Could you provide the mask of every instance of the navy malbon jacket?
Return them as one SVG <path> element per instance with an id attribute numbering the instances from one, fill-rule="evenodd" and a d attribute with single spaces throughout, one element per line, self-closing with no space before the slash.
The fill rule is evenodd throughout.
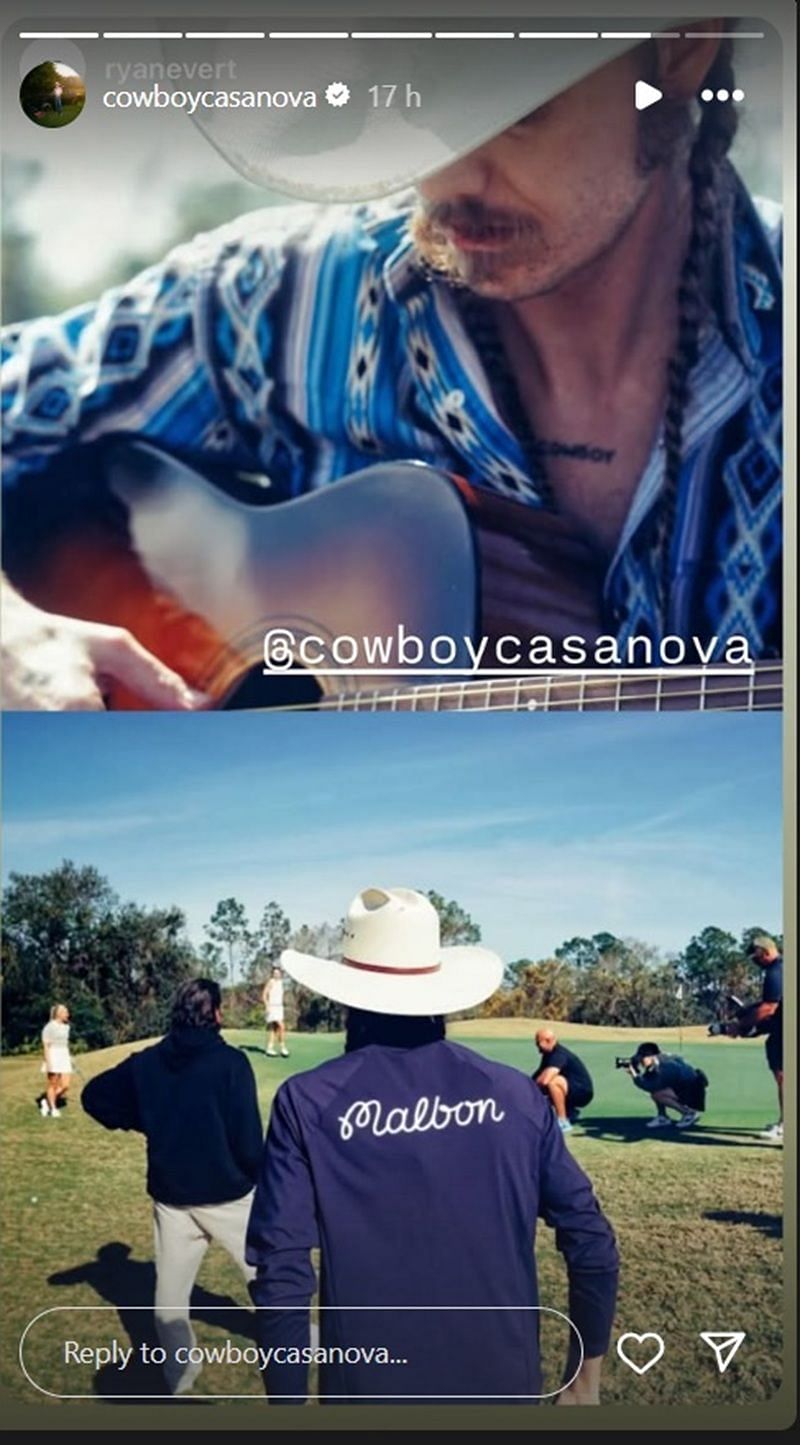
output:
<path id="1" fill-rule="evenodd" d="M 541 1217 L 556 1230 L 556 1242 L 566 1261 L 569 1286 L 568 1312 L 590 1357 L 608 1348 L 616 1294 L 618 1258 L 613 1232 L 599 1207 L 589 1180 L 570 1155 L 549 1104 L 526 1075 L 445 1040 L 408 1050 L 369 1045 L 287 1080 L 275 1097 L 248 1235 L 247 1258 L 258 1270 L 250 1291 L 259 1307 L 260 1342 L 271 1355 L 264 1376 L 270 1398 L 301 1401 L 309 1391 L 309 1364 L 318 1366 L 317 1394 L 327 1401 L 453 1400 L 530 1402 L 561 1385 L 561 1378 L 542 1383 L 539 1354 L 540 1304 L 534 1255 L 536 1224 Z M 320 1248 L 320 1341 L 310 1343 L 308 1307 L 317 1285 L 310 1255 Z M 569 1329 L 559 1324 L 566 1352 Z"/>

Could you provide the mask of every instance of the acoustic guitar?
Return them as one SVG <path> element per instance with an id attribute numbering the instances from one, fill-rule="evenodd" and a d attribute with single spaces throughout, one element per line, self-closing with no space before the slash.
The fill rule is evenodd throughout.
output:
<path id="1" fill-rule="evenodd" d="M 778 708 L 782 694 L 780 662 L 766 663 L 747 673 L 723 669 L 586 671 L 573 667 L 538 674 L 475 677 L 466 639 L 549 636 L 557 647 L 568 633 L 591 641 L 604 631 L 600 598 L 605 563 L 553 513 L 533 510 L 476 489 L 420 463 L 379 464 L 316 493 L 274 504 L 264 483 L 210 480 L 147 443 L 125 440 L 103 447 L 99 461 L 66 459 L 73 472 L 38 490 L 35 509 L 24 499 L 6 511 L 5 570 L 25 597 L 48 611 L 123 626 L 218 707 L 312 707 L 341 710 L 570 709 Z M 420 639 L 425 660 L 437 638 L 455 640 L 447 675 L 432 683 L 408 665 L 399 676 L 369 649 L 369 638 L 396 638 L 399 628 Z M 338 638 L 352 638 L 345 665 L 309 666 L 299 654 L 304 638 L 316 658 Z M 143 709 L 142 700 L 116 686 L 106 700 L 110 708 Z M 264 666 L 266 636 L 281 643 L 282 661 Z"/>

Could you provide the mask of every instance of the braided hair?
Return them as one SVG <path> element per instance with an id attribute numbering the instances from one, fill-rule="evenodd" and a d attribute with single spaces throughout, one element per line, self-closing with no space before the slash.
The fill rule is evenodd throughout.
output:
<path id="1" fill-rule="evenodd" d="M 652 543 L 658 569 L 662 621 L 666 627 L 670 590 L 670 564 L 676 518 L 683 445 L 684 420 L 690 393 L 690 376 L 698 358 L 700 326 L 707 307 L 710 282 L 719 236 L 723 163 L 735 137 L 737 126 L 737 107 L 717 100 L 701 101 L 702 115 L 689 149 L 688 170 L 692 195 L 692 213 L 689 245 L 680 274 L 677 293 L 677 341 L 667 366 L 667 393 L 663 425 L 665 476 L 661 505 L 655 520 Z M 730 96 L 734 88 L 733 40 L 725 37 L 703 82 L 703 88 L 715 92 L 724 88 Z M 654 135 L 642 137 L 644 167 L 660 163 L 668 129 L 671 133 L 668 143 L 674 144 L 677 127 L 682 124 L 677 108 L 668 107 L 661 122 L 661 145 Z M 681 105 L 684 124 L 688 110 Z"/>
<path id="2" fill-rule="evenodd" d="M 690 104 L 666 98 L 658 106 L 640 112 L 637 163 L 642 175 L 685 158 L 691 187 L 692 208 L 690 237 L 677 288 L 677 340 L 667 364 L 667 391 L 663 422 L 665 477 L 660 506 L 656 510 L 649 538 L 663 624 L 667 625 L 671 585 L 670 566 L 677 511 L 679 481 L 683 457 L 684 421 L 690 394 L 690 376 L 698 358 L 701 323 L 706 312 L 713 268 L 717 254 L 725 175 L 725 159 L 737 131 L 737 106 L 724 102 L 697 99 L 701 112 L 699 124 L 695 125 Z M 536 452 L 534 438 L 508 366 L 491 307 L 463 290 L 463 283 L 448 275 L 430 245 L 423 217 L 412 225 L 412 233 L 421 244 L 414 262 L 429 280 L 443 280 L 461 291 L 461 304 L 469 332 L 479 338 L 482 353 L 491 358 L 493 375 L 515 434 L 521 439 L 531 473 L 542 496 L 551 497 L 544 460 Z M 727 22 L 714 60 L 702 83 L 702 90 L 734 92 L 733 22 Z M 643 69 L 653 84 L 659 84 L 658 42 L 650 40 Z"/>

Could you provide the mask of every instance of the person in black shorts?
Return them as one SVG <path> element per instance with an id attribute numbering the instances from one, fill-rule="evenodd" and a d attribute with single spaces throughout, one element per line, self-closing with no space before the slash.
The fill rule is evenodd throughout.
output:
<path id="1" fill-rule="evenodd" d="M 766 1034 L 766 1060 L 776 1082 L 779 1105 L 779 1120 L 762 1131 L 762 1136 L 781 1144 L 783 1140 L 783 1038 L 782 1021 L 783 959 L 777 944 L 769 935 L 757 935 L 752 939 L 747 956 L 763 970 L 762 999 L 739 1013 L 734 1024 L 725 1030 L 729 1035 Z"/>
<path id="2" fill-rule="evenodd" d="M 560 1129 L 565 1133 L 570 1130 L 579 1109 L 584 1108 L 592 1101 L 594 1092 L 592 1079 L 586 1066 L 574 1053 L 558 1043 L 555 1033 L 550 1028 L 543 1028 L 536 1033 L 535 1041 L 541 1055 L 540 1065 L 533 1077 L 534 1082 L 549 1097 L 557 1116 Z"/>
<path id="3" fill-rule="evenodd" d="M 627 1069 L 636 1087 L 649 1094 L 656 1106 L 656 1113 L 646 1126 L 649 1130 L 673 1126 L 673 1121 L 668 1113 L 670 1109 L 679 1114 L 674 1126 L 680 1130 L 694 1126 L 705 1109 L 708 1081 L 706 1075 L 679 1056 L 663 1053 L 657 1043 L 645 1042 L 639 1046 L 627 1065 Z"/>

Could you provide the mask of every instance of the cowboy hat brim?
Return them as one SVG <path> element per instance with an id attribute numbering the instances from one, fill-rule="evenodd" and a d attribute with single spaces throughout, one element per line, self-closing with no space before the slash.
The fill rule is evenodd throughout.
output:
<path id="1" fill-rule="evenodd" d="M 440 950 L 438 967 L 435 972 L 394 976 L 389 971 L 373 972 L 335 960 L 321 958 L 289 949 L 281 954 L 281 966 L 297 983 L 340 1004 L 377 1013 L 416 1017 L 452 1013 L 476 1006 L 496 991 L 502 979 L 504 968 L 501 958 L 490 950 L 477 946 L 454 946 Z"/>
<path id="2" fill-rule="evenodd" d="M 251 182 L 301 200 L 347 202 L 383 197 L 408 188 L 474 150 L 607 63 L 643 42 L 641 35 L 619 30 L 619 23 L 593 21 L 593 38 L 565 39 L 562 31 L 541 39 L 344 40 L 334 45 L 309 41 L 278 41 L 246 46 L 228 41 L 224 55 L 236 54 L 238 90 L 270 94 L 270 104 L 251 108 L 197 107 L 192 119 L 225 159 Z M 325 101 L 330 85 L 349 88 L 349 101 L 338 106 Z M 386 76 L 404 78 L 389 99 L 388 87 L 375 82 Z M 200 42 L 201 57 L 215 64 L 215 45 Z M 675 22 L 647 20 L 653 31 L 675 29 Z M 537 32 L 557 31 L 556 22 L 537 22 Z M 313 108 L 302 98 L 314 94 Z"/>

